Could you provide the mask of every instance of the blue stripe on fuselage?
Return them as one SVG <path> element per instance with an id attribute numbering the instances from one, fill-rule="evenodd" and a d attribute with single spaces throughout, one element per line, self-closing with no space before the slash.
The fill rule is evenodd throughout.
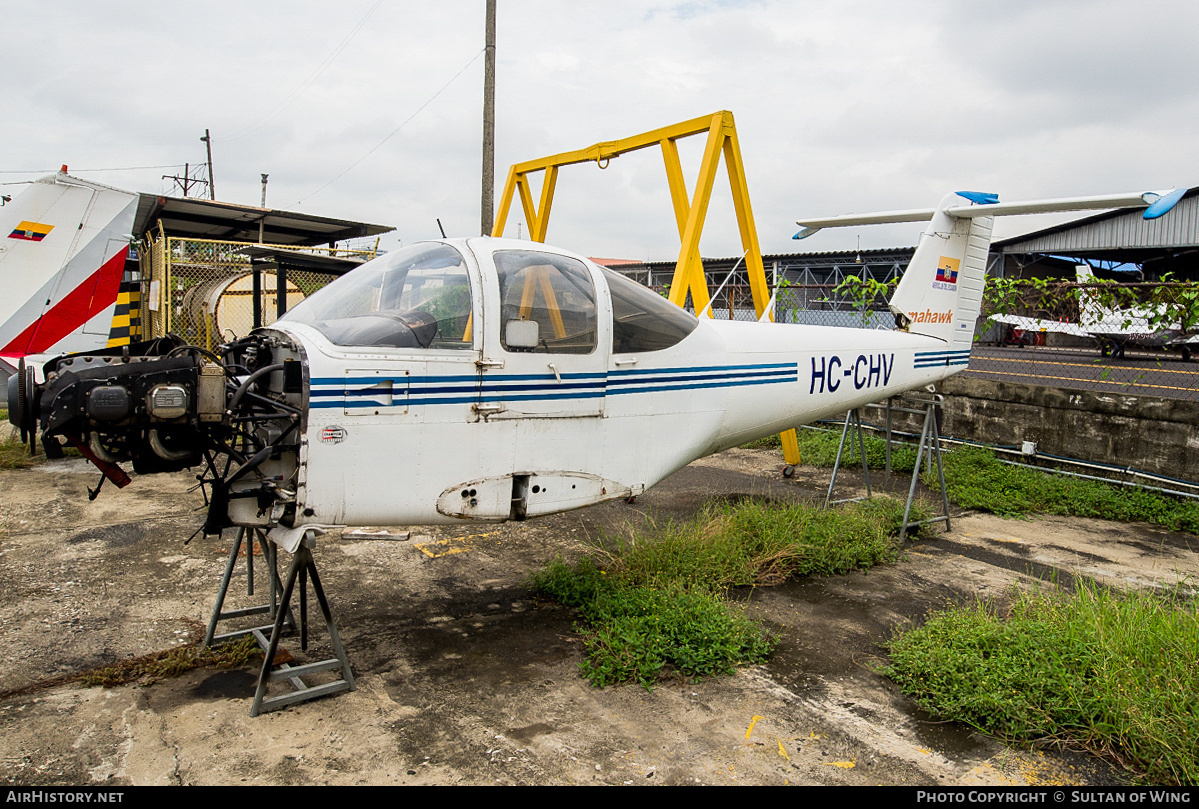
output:
<path id="1" fill-rule="evenodd" d="M 371 389 L 389 381 L 396 385 L 397 404 L 407 407 L 419 405 L 474 403 L 484 399 L 497 402 L 538 401 L 599 398 L 604 396 L 798 382 L 798 366 L 794 362 L 727 366 L 695 366 L 660 369 L 616 370 L 605 374 L 562 373 L 560 379 L 551 374 L 534 374 L 431 376 L 313 378 L 310 389 L 311 408 L 360 407 L 378 407 L 378 403 L 347 401 L 346 397 L 369 395 Z"/>

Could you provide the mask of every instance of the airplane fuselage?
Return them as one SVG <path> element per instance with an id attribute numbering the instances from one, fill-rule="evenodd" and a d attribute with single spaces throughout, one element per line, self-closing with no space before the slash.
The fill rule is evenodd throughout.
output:
<path id="1" fill-rule="evenodd" d="M 642 492 L 695 459 L 945 378 L 965 368 L 970 351 L 950 350 L 944 341 L 907 332 L 702 320 L 689 335 L 667 349 L 630 353 L 612 352 L 614 325 L 604 277 L 592 267 L 598 306 L 595 347 L 588 353 L 506 351 L 500 338 L 499 313 L 477 312 L 482 326 L 470 348 L 364 348 L 336 345 L 309 324 L 280 320 L 273 328 L 301 350 L 308 374 L 302 410 L 306 415 L 296 477 L 298 510 L 308 521 L 339 524 L 426 524 L 466 518 L 501 520 L 556 512 Z M 477 267 L 483 290 L 493 282 L 485 259 Z"/>
<path id="2" fill-rule="evenodd" d="M 24 370 L 8 390 L 21 429 L 75 445 L 120 486 L 129 480 L 116 464 L 129 460 L 139 475 L 204 465 L 211 498 L 206 533 L 236 525 L 299 532 L 313 525 L 427 524 L 465 519 L 518 520 L 639 494 L 698 458 L 944 379 L 967 366 L 981 295 L 991 220 L 985 217 L 957 218 L 941 213 L 933 221 L 889 304 L 899 324 L 893 331 L 699 319 L 655 292 L 569 252 L 534 242 L 488 238 L 456 239 L 414 244 L 371 261 L 309 296 L 275 323 L 212 353 L 169 337 L 121 350 L 70 356 L 46 364 L 43 385 Z"/>

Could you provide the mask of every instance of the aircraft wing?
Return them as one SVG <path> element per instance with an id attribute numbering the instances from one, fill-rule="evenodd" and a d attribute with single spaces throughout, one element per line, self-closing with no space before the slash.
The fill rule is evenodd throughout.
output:
<path id="1" fill-rule="evenodd" d="M 996 322 L 1013 326 L 1027 332 L 1049 332 L 1067 334 L 1082 337 L 1089 337 L 1093 334 L 1076 323 L 1064 322 L 1013 315 L 994 315 L 989 318 Z"/>

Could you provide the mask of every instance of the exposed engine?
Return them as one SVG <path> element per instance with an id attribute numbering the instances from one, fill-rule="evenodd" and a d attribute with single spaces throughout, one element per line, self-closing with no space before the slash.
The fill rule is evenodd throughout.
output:
<path id="1" fill-rule="evenodd" d="M 290 525 L 295 511 L 306 392 L 302 351 L 278 332 L 259 332 L 210 352 L 170 336 L 125 347 L 68 355 L 51 360 L 44 367 L 44 382 L 36 384 L 34 370 L 23 364 L 8 383 L 9 420 L 19 428 L 22 439 L 36 446 L 38 432 L 48 455 L 61 454 L 62 443 L 74 447 L 100 469 L 104 478 L 122 487 L 131 480 L 119 464 L 129 462 L 137 474 L 172 472 L 199 465 L 209 509 L 203 532 L 212 535 L 231 525 L 268 527 L 278 524 Z M 94 500 L 100 486 L 90 492 Z"/>

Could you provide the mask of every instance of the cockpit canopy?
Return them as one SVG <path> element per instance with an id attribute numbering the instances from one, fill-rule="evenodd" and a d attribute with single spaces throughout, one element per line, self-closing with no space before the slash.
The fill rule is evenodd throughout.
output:
<path id="1" fill-rule="evenodd" d="M 591 354 L 597 346 L 598 295 L 592 270 L 598 270 L 610 293 L 613 313 L 612 353 L 656 352 L 677 344 L 699 325 L 694 316 L 650 290 L 618 274 L 548 249 L 497 247 L 489 254 L 499 282 L 502 347 L 508 351 Z M 437 241 L 404 247 L 365 264 L 305 299 L 281 319 L 310 325 L 338 346 L 465 350 L 472 348 L 473 321 L 472 286 L 465 258 L 457 247 Z"/>

